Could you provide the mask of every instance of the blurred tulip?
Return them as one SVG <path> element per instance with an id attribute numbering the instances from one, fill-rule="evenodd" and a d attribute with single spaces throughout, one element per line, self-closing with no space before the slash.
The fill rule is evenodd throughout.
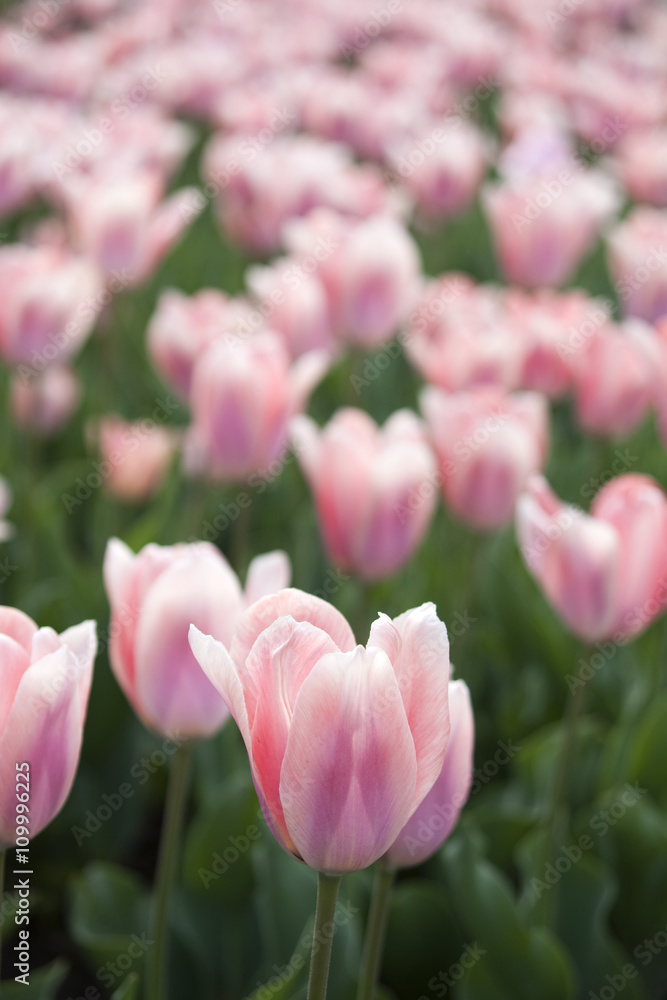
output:
<path id="1" fill-rule="evenodd" d="M 245 660 L 193 626 L 189 638 L 198 660 L 225 700 L 243 736 L 262 810 L 273 834 L 284 849 L 320 872 L 341 873 L 365 868 L 384 854 L 433 784 L 441 770 L 449 736 L 448 686 L 449 664 L 447 633 L 432 604 L 408 611 L 394 620 L 382 615 L 373 623 L 367 647 L 357 646 L 348 624 L 331 605 L 298 591 L 284 591 L 248 609 L 239 627 L 250 650 Z"/>
<path id="2" fill-rule="evenodd" d="M 648 203 L 661 208 L 667 207 L 667 128 L 662 127 L 630 132 L 620 140 L 615 150 L 615 162 L 622 181 L 628 193 L 633 200 Z"/>
<path id="3" fill-rule="evenodd" d="M 453 272 L 427 283 L 409 319 L 407 334 L 403 340 L 408 358 L 426 381 L 453 392 L 484 385 L 495 385 L 510 390 L 518 386 L 525 347 L 513 324 L 507 323 L 499 290 L 491 286 L 478 285 L 465 275 Z"/>
<path id="4" fill-rule="evenodd" d="M 468 797 L 472 781 L 474 756 L 474 720 L 468 687 L 463 680 L 449 681 L 449 708 L 451 727 L 450 736 L 441 772 L 435 783 L 385 855 L 383 860 L 392 868 L 410 867 L 420 864 L 434 854 L 447 839 L 457 823 L 460 812 Z"/>
<path id="5" fill-rule="evenodd" d="M 292 363 L 282 339 L 272 330 L 245 339 L 216 340 L 199 357 L 194 368 L 191 393 L 193 420 L 186 443 L 186 467 L 191 473 L 202 474 L 221 480 L 240 480 L 266 469 L 283 455 L 287 446 L 287 429 L 290 418 L 303 408 L 309 395 L 330 364 L 328 354 L 312 351 Z"/>
<path id="6" fill-rule="evenodd" d="M 81 384 L 75 371 L 67 365 L 55 363 L 29 380 L 20 375 L 14 375 L 11 385 L 10 396 L 10 409 L 12 418 L 17 425 L 28 429 L 37 434 L 47 436 L 55 434 L 67 423 L 79 404 L 81 393 Z"/>
<path id="7" fill-rule="evenodd" d="M 420 262 L 416 245 L 406 229 L 390 216 L 377 216 L 364 220 L 346 220 L 326 210 L 311 213 L 307 220 L 290 224 L 285 231 L 286 242 L 298 258 L 311 252 L 328 241 L 331 251 L 320 254 L 317 274 L 327 292 L 334 335 L 342 340 L 367 348 L 383 343 L 395 336 L 414 304 L 420 286 Z"/>
<path id="8" fill-rule="evenodd" d="M 615 477 L 596 496 L 589 515 L 558 500 L 542 477 L 533 477 L 517 506 L 517 529 L 523 557 L 549 601 L 571 631 L 589 643 L 611 639 L 620 646 L 641 632 L 667 605 L 667 497 L 650 477 L 632 474 Z"/>
<path id="9" fill-rule="evenodd" d="M 128 423 L 113 414 L 100 420 L 97 432 L 102 463 L 105 489 L 113 496 L 126 502 L 142 502 L 153 496 L 159 489 L 168 471 L 178 440 L 175 431 L 157 425 L 150 419 Z"/>
<path id="10" fill-rule="evenodd" d="M 255 319 L 254 312 L 249 303 L 243 300 L 229 298 L 226 294 L 215 289 L 202 289 L 191 297 L 170 288 L 161 294 L 147 330 L 147 349 L 153 365 L 168 385 L 183 399 L 187 399 L 190 393 L 193 367 L 198 357 L 214 339 L 228 336 L 235 337 L 251 335 L 254 328 L 251 321 Z"/>
<path id="11" fill-rule="evenodd" d="M 163 180 L 155 170 L 140 170 L 129 173 L 91 175 L 77 175 L 63 190 L 74 238 L 80 250 L 96 263 L 104 274 L 123 280 L 128 284 L 136 284 L 147 280 L 200 209 L 197 189 L 181 189 L 163 201 Z"/>
<path id="12" fill-rule="evenodd" d="M 422 218 L 426 223 L 460 214 L 468 208 L 474 197 L 486 171 L 487 151 L 480 132 L 473 126 L 459 121 L 450 128 L 434 128 L 426 138 L 415 142 L 414 136 L 393 151 L 389 159 L 390 165 L 414 197 L 421 213 Z"/>
<path id="13" fill-rule="evenodd" d="M 547 402 L 543 395 L 527 391 L 506 395 L 500 390 L 489 387 L 450 395 L 434 388 L 426 388 L 421 395 L 421 408 L 428 422 L 435 450 L 439 460 L 443 495 L 447 504 L 458 518 L 478 530 L 493 531 L 512 521 L 517 500 L 530 476 L 544 466 L 548 449 L 549 427 Z"/>
<path id="14" fill-rule="evenodd" d="M 26 775 L 30 798 L 25 824 L 32 839 L 59 813 L 70 792 L 78 765 L 97 644 L 95 621 L 86 621 L 58 635 L 50 628 L 38 628 L 30 618 L 14 608 L 2 607 L 0 611 L 0 672 L 2 676 L 0 686 L 0 851 L 15 844 L 17 823 L 17 770 Z"/>
<path id="15" fill-rule="evenodd" d="M 667 240 L 667 211 L 639 206 L 633 209 L 624 220 L 613 229 L 608 238 L 608 251 L 609 267 L 624 315 L 640 317 L 649 322 L 654 322 L 667 314 L 667 252 L 664 245 Z"/>
<path id="16" fill-rule="evenodd" d="M 656 372 L 660 362 L 660 346 L 652 328 L 637 319 L 618 326 L 608 324 L 596 333 L 576 370 L 576 396 L 578 420 L 582 428 L 590 432 L 615 437 L 625 437 L 634 431 L 646 417 L 653 401 Z"/>
<path id="17" fill-rule="evenodd" d="M 311 350 L 319 349 L 332 351 L 334 347 L 328 301 L 325 289 L 317 274 L 307 274 L 301 268 L 298 261 L 287 258 L 281 258 L 268 267 L 255 266 L 248 269 L 246 279 L 250 288 L 259 301 L 259 308 L 267 324 L 282 335 L 290 353 L 295 358 Z"/>
<path id="18" fill-rule="evenodd" d="M 78 350 L 90 332 L 103 303 L 102 299 L 103 287 L 97 270 L 87 261 L 52 247 L 31 247 L 20 244 L 0 248 L 0 297 L 4 305 L 0 316 L 0 354 L 6 362 L 31 366 L 32 374 L 39 372 L 55 361 L 70 357 Z"/>
<path id="19" fill-rule="evenodd" d="M 527 287 L 558 286 L 567 281 L 593 246 L 601 226 L 612 217 L 618 206 L 618 196 L 611 180 L 597 171 L 577 172 L 564 168 L 556 175 L 546 175 L 487 186 L 483 193 L 483 205 L 492 234 L 500 267 L 507 280 Z"/>
<path id="20" fill-rule="evenodd" d="M 323 539 L 331 563 L 339 568 L 350 570 L 364 580 L 380 579 L 394 574 L 409 560 L 427 532 L 435 510 L 437 491 L 437 472 L 435 459 L 427 443 L 423 425 L 409 410 L 396 411 L 380 431 L 371 418 L 361 410 L 341 409 L 321 432 L 308 417 L 299 417 L 292 421 L 294 448 L 314 495 Z"/>
<path id="21" fill-rule="evenodd" d="M 287 556 L 279 551 L 255 558 L 249 567 L 245 595 L 235 574 L 217 548 L 206 541 L 165 547 L 149 544 L 136 555 L 119 539 L 111 539 L 108 543 L 104 563 L 104 581 L 112 612 L 109 651 L 111 666 L 117 680 L 138 716 L 149 729 L 164 735 L 204 738 L 216 732 L 228 717 L 227 708 L 197 664 L 188 644 L 188 628 L 193 621 L 228 645 L 238 620 L 245 607 L 267 594 L 286 586 L 291 572 Z"/>

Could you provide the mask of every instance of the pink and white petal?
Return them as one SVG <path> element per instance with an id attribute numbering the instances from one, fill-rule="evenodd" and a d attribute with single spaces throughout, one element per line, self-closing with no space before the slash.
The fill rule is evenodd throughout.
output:
<path id="1" fill-rule="evenodd" d="M 450 671 L 449 656 L 449 643 L 446 626 L 438 617 L 435 605 L 429 602 L 408 611 L 396 618 L 393 623 L 401 636 L 401 646 L 398 654 L 392 661 L 410 729 L 414 740 L 418 766 L 418 774 L 413 809 L 417 806 L 432 786 L 441 770 L 449 736 L 449 719 L 448 692 Z"/>
<path id="2" fill-rule="evenodd" d="M 74 663 L 79 681 L 79 689 L 84 708 L 87 707 L 92 681 L 94 663 L 97 652 L 97 629 L 95 621 L 87 620 L 64 631 L 59 637 L 61 643 L 66 646 Z"/>
<path id="3" fill-rule="evenodd" d="M 345 872 L 366 868 L 386 851 L 410 815 L 417 779 L 417 763 L 415 750 L 392 666 L 384 652 L 357 647 L 353 652 L 331 654 L 320 659 L 302 685 L 296 701 L 281 774 L 280 793 L 287 828 L 303 860 L 318 871 Z"/>
<path id="4" fill-rule="evenodd" d="M 291 576 L 291 564 L 288 556 L 283 550 L 277 550 L 254 558 L 250 563 L 246 579 L 245 599 L 248 606 L 261 598 L 275 593 L 290 586 Z"/>
<path id="5" fill-rule="evenodd" d="M 252 647 L 262 631 L 279 618 L 285 616 L 290 616 L 297 621 L 309 622 L 329 634 L 338 648 L 343 651 L 349 651 L 355 648 L 356 643 L 351 628 L 342 614 L 326 601 L 295 588 L 288 588 L 260 599 L 248 608 L 240 618 L 230 649 L 233 660 L 240 665 L 245 663 Z"/>
<path id="6" fill-rule="evenodd" d="M 16 641 L 29 655 L 32 645 L 32 639 L 37 630 L 37 625 L 26 614 L 19 610 L 8 606 L 0 606 L 0 634 L 8 636 Z"/>
<path id="7" fill-rule="evenodd" d="M 85 713 L 75 685 L 70 676 L 71 670 L 67 650 L 63 646 L 59 651 L 44 658 L 24 672 L 0 739 L 0 760 L 30 764 L 30 838 L 40 832 L 60 810 L 68 795 L 74 780 L 79 758 Z M 0 768 L 0 848 L 14 843 L 15 817 L 15 797 L 12 793 L 15 782 L 15 769 Z"/>
<path id="8" fill-rule="evenodd" d="M 30 659 L 24 648 L 14 639 L 7 635 L 0 634 L 0 733 L 2 733 L 20 682 L 23 675 L 30 665 Z"/>
<path id="9" fill-rule="evenodd" d="M 268 807 L 290 848 L 294 849 L 285 824 L 279 790 L 282 765 L 295 703 L 301 686 L 319 660 L 327 654 L 338 652 L 336 645 L 328 634 L 307 623 L 298 623 L 287 616 L 278 620 L 261 634 L 249 655 L 246 665 L 257 700 L 252 711 L 246 698 L 252 743 L 252 758 L 255 781 L 261 788 Z"/>
<path id="10" fill-rule="evenodd" d="M 241 733 L 252 765 L 252 751 L 249 725 L 244 692 L 236 665 L 224 645 L 210 635 L 203 634 L 194 624 L 189 627 L 189 644 L 196 660 L 227 706 Z"/>
<path id="11" fill-rule="evenodd" d="M 107 543 L 103 566 L 103 575 L 107 596 L 112 608 L 121 604 L 127 600 L 127 594 L 130 583 L 135 562 L 137 557 L 127 545 L 118 538 L 111 538 Z"/>

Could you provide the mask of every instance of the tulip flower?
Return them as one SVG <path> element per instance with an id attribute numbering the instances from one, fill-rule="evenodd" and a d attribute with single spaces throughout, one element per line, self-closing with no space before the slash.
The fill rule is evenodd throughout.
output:
<path id="1" fill-rule="evenodd" d="M 287 447 L 287 430 L 290 419 L 303 408 L 310 392 L 323 375 L 329 363 L 329 356 L 322 352 L 310 351 L 293 363 L 279 335 L 272 331 L 265 331 L 247 339 L 216 340 L 198 358 L 192 377 L 191 402 L 193 422 L 186 440 L 186 466 L 191 473 L 205 473 L 218 480 L 241 480 L 264 470 L 281 458 Z"/>
<path id="2" fill-rule="evenodd" d="M 455 826 L 462 808 L 468 797 L 472 781 L 474 752 L 474 720 L 468 687 L 462 679 L 449 682 L 449 706 L 451 725 L 450 736 L 441 772 L 434 785 L 398 836 L 384 857 L 386 864 L 394 868 L 410 867 L 420 864 L 432 855 L 447 839 Z"/>
<path id="3" fill-rule="evenodd" d="M 521 551 L 529 569 L 542 588 L 548 600 L 572 632 L 589 643 L 612 638 L 616 644 L 623 644 L 643 631 L 667 604 L 667 496 L 649 476 L 630 474 L 615 477 L 596 496 L 589 515 L 574 507 L 562 503 L 552 492 L 542 476 L 532 478 L 517 505 L 517 529 Z"/>
<path id="4" fill-rule="evenodd" d="M 87 621 L 68 629 L 59 635 L 50 628 L 39 628 L 28 616 L 13 608 L 3 606 L 0 610 L 0 674 L 0 852 L 15 843 L 17 822 L 17 766 L 28 764 L 29 786 L 29 812 L 25 823 L 30 839 L 38 834 L 59 813 L 70 792 L 77 770 L 97 644 L 95 622 Z"/>
<path id="5" fill-rule="evenodd" d="M 507 395 L 495 388 L 487 387 L 449 395 L 434 388 L 427 388 L 421 394 L 421 407 L 429 425 L 435 449 L 439 460 L 443 495 L 447 504 L 459 519 L 482 531 L 494 531 L 511 521 L 517 500 L 529 477 L 543 467 L 548 449 L 548 406 L 543 394 L 525 391 Z"/>
<path id="6" fill-rule="evenodd" d="M 660 344 L 652 328 L 639 320 L 629 320 L 617 326 L 610 323 L 596 332 L 575 370 L 577 414 L 581 427 L 590 432 L 616 437 L 626 436 L 633 432 L 645 418 L 652 404 L 654 395 L 655 375 L 660 365 Z"/>
<path id="7" fill-rule="evenodd" d="M 667 211 L 638 205 L 613 229 L 608 238 L 609 269 L 614 280 L 614 286 L 619 297 L 623 313 L 628 316 L 634 316 L 653 323 L 667 314 L 667 254 L 664 247 L 667 236 Z"/>
<path id="8" fill-rule="evenodd" d="M 105 470 L 104 486 L 110 495 L 127 502 L 141 502 L 149 499 L 158 491 L 166 475 L 177 445 L 177 437 L 173 430 L 157 425 L 150 420 L 128 423 L 113 414 L 102 419 L 97 430 L 102 466 Z"/>
<path id="9" fill-rule="evenodd" d="M 332 564 L 368 580 L 383 578 L 397 572 L 410 558 L 426 534 L 435 509 L 437 490 L 437 471 L 435 459 L 426 441 L 425 429 L 415 415 L 407 410 L 396 411 L 381 430 L 363 411 L 349 408 L 339 411 L 322 431 L 307 417 L 294 418 L 292 429 L 295 451 L 313 492 L 325 546 Z"/>
<path id="10" fill-rule="evenodd" d="M 3 304 L 0 320 L 0 355 L 6 362 L 31 366 L 30 375 L 40 372 L 52 362 L 70 357 L 78 350 L 90 332 L 103 302 L 103 285 L 96 269 L 88 260 L 71 256 L 63 250 L 49 246 L 28 246 L 14 244 L 0 249 L 0 294 Z"/>
<path id="11" fill-rule="evenodd" d="M 449 665 L 447 632 L 431 603 L 406 612 L 393 621 L 382 614 L 372 625 L 367 647 L 357 645 L 345 619 L 328 603 L 296 590 L 287 590 L 263 599 L 244 613 L 231 648 L 193 627 L 189 638 L 198 661 L 227 704 L 243 736 L 262 810 L 272 832 L 284 849 L 320 872 L 335 874 L 366 868 L 388 850 L 440 774 L 449 737 L 448 683 Z"/>
<path id="12" fill-rule="evenodd" d="M 237 622 L 245 607 L 262 596 L 286 586 L 290 575 L 289 561 L 284 553 L 276 552 L 256 558 L 249 567 L 245 595 L 235 574 L 215 545 L 203 542 L 163 547 L 150 543 L 136 555 L 119 539 L 110 539 L 104 561 L 104 580 L 112 611 L 109 650 L 112 670 L 136 713 L 148 728 L 160 734 L 202 738 L 212 735 L 221 727 L 228 715 L 226 706 L 197 664 L 188 644 L 188 627 L 193 621 L 225 643 L 230 642 Z"/>
<path id="13" fill-rule="evenodd" d="M 63 364 L 49 365 L 42 373 L 35 373 L 33 378 L 28 379 L 16 374 L 12 381 L 10 395 L 10 407 L 12 418 L 16 424 L 43 436 L 49 436 L 57 433 L 67 422 L 79 404 L 81 393 L 81 386 L 78 376 L 72 368 Z"/>

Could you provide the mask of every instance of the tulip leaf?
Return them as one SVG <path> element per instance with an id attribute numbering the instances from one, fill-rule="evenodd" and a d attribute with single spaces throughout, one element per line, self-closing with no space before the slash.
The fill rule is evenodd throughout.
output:
<path id="1" fill-rule="evenodd" d="M 667 693 L 663 693 L 649 705 L 642 719 L 641 724 L 629 752 L 627 776 L 631 782 L 637 781 L 646 788 L 660 801 L 667 802 L 667 768 L 664 764 L 667 760 Z"/>
<path id="2" fill-rule="evenodd" d="M 111 1000 L 138 1000 L 140 979 L 136 973 L 130 973 L 119 988 L 113 994 Z"/>
<path id="3" fill-rule="evenodd" d="M 477 855 L 469 841 L 458 838 L 447 843 L 444 853 L 444 864 L 452 894 L 452 902 L 466 932 L 468 944 L 484 953 L 479 961 L 492 970 L 499 987 L 513 995 L 514 1000 L 532 1000 L 537 995 L 543 1000 L 569 1000 L 573 995 L 573 972 L 566 954 L 552 933 L 543 927 L 525 927 L 519 918 L 515 902 L 506 879 L 492 865 Z"/>
<path id="4" fill-rule="evenodd" d="M 131 964 L 140 961 L 149 946 L 147 935 L 149 924 L 149 893 L 143 882 L 135 875 L 119 866 L 100 862 L 94 862 L 86 865 L 80 875 L 73 880 L 70 926 L 72 935 L 100 964 L 126 954 Z M 119 966 L 122 972 L 128 970 L 127 960 L 123 960 L 124 970 Z"/>
<path id="5" fill-rule="evenodd" d="M 200 807 L 187 832 L 184 850 L 184 880 L 187 886 L 207 893 L 226 902 L 238 902 L 250 893 L 255 883 L 251 855 L 255 844 L 267 835 L 249 773 L 245 770 L 231 776 L 209 800 Z"/>

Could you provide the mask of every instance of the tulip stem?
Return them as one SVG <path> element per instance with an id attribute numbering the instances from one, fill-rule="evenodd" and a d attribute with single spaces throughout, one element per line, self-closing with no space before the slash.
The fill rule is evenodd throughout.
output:
<path id="1" fill-rule="evenodd" d="M 4 877 L 6 853 L 6 849 L 0 849 L 0 908 L 4 900 Z M 2 921 L 0 918 L 0 980 L 1 978 L 2 943 Z"/>
<path id="2" fill-rule="evenodd" d="M 166 1000 L 165 983 L 166 949 L 168 933 L 169 902 L 176 875 L 178 856 L 187 798 L 192 751 L 190 746 L 184 746 L 178 750 L 174 758 L 169 779 L 156 871 L 150 937 L 154 943 L 147 956 L 147 1000 Z"/>
<path id="3" fill-rule="evenodd" d="M 326 995 L 331 953 L 335 925 L 334 920 L 339 889 L 342 875 L 330 875 L 319 871 L 318 879 L 317 899 L 308 989 L 307 1000 L 325 1000 Z"/>
<path id="4" fill-rule="evenodd" d="M 358 1000 L 372 1000 L 379 976 L 391 891 L 396 873 L 394 868 L 378 865 L 376 869 L 367 927 L 357 996 Z"/>

